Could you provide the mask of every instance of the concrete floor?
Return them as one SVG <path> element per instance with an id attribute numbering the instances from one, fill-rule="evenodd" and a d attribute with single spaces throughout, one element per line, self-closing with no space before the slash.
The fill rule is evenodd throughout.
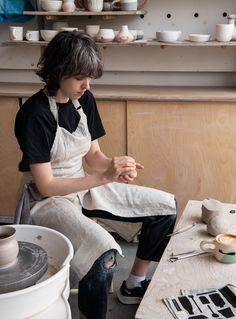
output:
<path id="1" fill-rule="evenodd" d="M 134 319 L 134 318 L 138 305 L 125 305 L 119 302 L 116 296 L 116 292 L 119 288 L 124 280 L 126 279 L 129 274 L 130 269 L 134 260 L 137 247 L 137 243 L 127 243 L 117 235 L 113 234 L 117 241 L 121 245 L 125 258 L 118 256 L 117 261 L 118 265 L 115 272 L 113 281 L 114 291 L 113 293 L 109 294 L 109 301 L 108 308 L 107 319 Z M 77 295 L 72 295 L 71 293 L 69 301 L 71 307 L 72 315 L 72 319 L 79 319 L 79 312 L 77 306 Z M 149 272 L 147 277 L 150 278 L 155 270 L 157 263 L 152 262 L 150 267 Z"/>

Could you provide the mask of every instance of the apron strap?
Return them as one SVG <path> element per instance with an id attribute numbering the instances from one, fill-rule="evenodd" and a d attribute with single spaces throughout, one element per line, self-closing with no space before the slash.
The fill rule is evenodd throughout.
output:
<path id="1" fill-rule="evenodd" d="M 49 104 L 51 112 L 52 112 L 55 119 L 58 125 L 58 108 L 56 102 L 54 98 L 50 96 L 48 96 Z"/>

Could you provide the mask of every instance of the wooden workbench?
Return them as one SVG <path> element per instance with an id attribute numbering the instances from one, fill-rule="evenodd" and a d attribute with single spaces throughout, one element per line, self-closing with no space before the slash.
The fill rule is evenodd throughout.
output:
<path id="1" fill-rule="evenodd" d="M 206 225 L 201 222 L 201 201 L 192 201 L 191 199 L 188 203 L 177 226 L 178 229 L 196 222 L 196 226 L 186 232 L 173 236 L 170 241 L 154 274 L 150 284 L 142 301 L 135 315 L 135 319 L 172 319 L 174 318 L 161 299 L 181 294 L 179 289 L 203 289 L 220 288 L 229 283 L 236 285 L 236 264 L 224 264 L 216 261 L 212 255 L 208 255 L 195 256 L 187 259 L 183 259 L 175 262 L 170 262 L 168 259 L 172 252 L 176 254 L 186 252 L 193 250 L 200 250 L 200 242 L 203 240 L 213 240 L 214 237 L 210 236 L 206 231 Z M 224 204 L 226 215 L 232 209 L 236 210 L 236 204 Z M 236 216 L 231 217 L 232 221 L 236 220 Z"/>

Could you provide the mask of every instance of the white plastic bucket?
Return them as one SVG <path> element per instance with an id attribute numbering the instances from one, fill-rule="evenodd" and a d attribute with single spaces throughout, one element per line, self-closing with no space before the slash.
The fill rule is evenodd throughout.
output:
<path id="1" fill-rule="evenodd" d="M 62 234 L 54 230 L 40 226 L 28 225 L 12 225 L 16 230 L 16 236 L 18 241 L 27 241 L 38 245 L 47 251 L 48 259 L 48 269 L 45 275 L 34 285 L 30 287 L 10 293 L 0 294 L 0 319 L 24 319 L 28 318 L 35 319 L 71 319 L 71 312 L 68 300 L 70 291 L 69 282 L 69 272 L 70 262 L 73 256 L 73 248 L 71 242 Z"/>

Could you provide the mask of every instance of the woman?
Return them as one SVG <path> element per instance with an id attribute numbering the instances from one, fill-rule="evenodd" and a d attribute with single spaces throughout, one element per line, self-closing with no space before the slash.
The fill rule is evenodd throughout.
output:
<path id="1" fill-rule="evenodd" d="M 20 171 L 24 172 L 16 218 L 17 222 L 31 221 L 35 224 L 55 229 L 61 232 L 71 240 L 75 252 L 71 267 L 74 273 L 70 280 L 79 282 L 78 302 L 81 313 L 88 319 L 105 319 L 107 309 L 107 295 L 116 263 L 116 253 L 122 254 L 121 249 L 112 236 L 98 224 L 88 217 L 97 217 L 116 230 L 122 221 L 121 233 L 126 239 L 131 239 L 141 230 L 136 258 L 128 278 L 122 285 L 118 293 L 119 300 L 125 304 L 139 303 L 145 292 L 149 282 L 146 275 L 150 261 L 159 261 L 168 241 L 167 234 L 173 230 L 176 213 L 175 199 L 173 195 L 154 189 L 126 184 L 136 179 L 138 169 L 143 169 L 142 165 L 129 156 L 121 156 L 109 158 L 101 151 L 97 139 L 105 134 L 93 95 L 89 90 L 91 79 L 102 76 L 102 65 L 100 53 L 94 41 L 89 37 L 76 31 L 70 32 L 65 31 L 57 34 L 47 46 L 38 64 L 37 73 L 45 84 L 44 88 L 28 99 L 18 112 L 15 125 L 15 133 L 23 154 L 19 167 Z M 89 176 L 83 171 L 82 159 L 97 172 Z"/>

